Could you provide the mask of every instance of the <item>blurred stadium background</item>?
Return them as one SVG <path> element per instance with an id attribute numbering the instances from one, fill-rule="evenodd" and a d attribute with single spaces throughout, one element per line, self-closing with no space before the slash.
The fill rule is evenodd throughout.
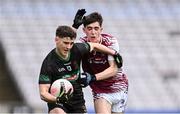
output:
<path id="1" fill-rule="evenodd" d="M 12 113 L 16 112 L 41 113 L 47 112 L 46 103 L 40 100 L 38 86 L 38 79 L 41 63 L 48 52 L 55 46 L 54 43 L 55 31 L 58 25 L 72 25 L 72 21 L 76 12 L 80 8 L 85 8 L 88 14 L 94 11 L 100 12 L 104 18 L 104 32 L 112 34 L 118 38 L 121 52 L 124 59 L 124 72 L 126 72 L 128 76 L 130 85 L 129 88 L 129 97 L 127 109 L 127 112 L 169 112 L 180 113 L 180 30 L 180 0 L 88 0 L 8 0 L 0 0 L 0 113 Z M 90 88 L 84 89 L 88 112 L 94 112 Z M 78 37 L 85 35 L 78 29 Z"/>

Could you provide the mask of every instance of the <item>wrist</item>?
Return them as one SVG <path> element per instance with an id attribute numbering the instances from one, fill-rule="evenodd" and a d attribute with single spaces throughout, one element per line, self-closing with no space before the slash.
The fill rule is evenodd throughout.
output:
<path id="1" fill-rule="evenodd" d="M 58 97 L 55 98 L 55 102 L 57 105 L 60 101 L 60 98 Z"/>
<path id="2" fill-rule="evenodd" d="M 113 56 L 117 54 L 118 52 L 115 50 L 113 50 Z"/>
<path id="3" fill-rule="evenodd" d="M 91 82 L 97 81 L 97 79 L 95 75 L 92 75 Z"/>
<path id="4" fill-rule="evenodd" d="M 75 24 L 73 24 L 72 27 L 76 29 L 77 29 L 79 28 L 80 27 Z"/>

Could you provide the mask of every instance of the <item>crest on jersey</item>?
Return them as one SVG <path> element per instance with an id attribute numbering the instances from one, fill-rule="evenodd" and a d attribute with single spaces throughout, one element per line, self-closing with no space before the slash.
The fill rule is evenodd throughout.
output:
<path id="1" fill-rule="evenodd" d="M 72 70 L 71 66 L 68 66 L 66 67 L 68 71 L 72 71 Z"/>

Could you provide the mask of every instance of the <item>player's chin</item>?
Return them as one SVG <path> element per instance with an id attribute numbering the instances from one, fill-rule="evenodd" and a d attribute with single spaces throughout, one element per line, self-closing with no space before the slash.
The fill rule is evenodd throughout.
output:
<path id="1" fill-rule="evenodd" d="M 92 42 L 97 42 L 98 40 L 98 38 L 96 37 L 91 37 L 90 40 Z"/>
<path id="2" fill-rule="evenodd" d="M 65 56 L 70 52 L 66 50 L 65 52 L 64 50 L 64 54 Z"/>

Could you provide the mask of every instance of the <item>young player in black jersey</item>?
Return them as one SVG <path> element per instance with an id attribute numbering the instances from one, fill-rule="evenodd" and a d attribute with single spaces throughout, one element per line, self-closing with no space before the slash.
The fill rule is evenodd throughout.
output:
<path id="1" fill-rule="evenodd" d="M 71 27 L 67 26 L 59 26 L 56 31 L 56 35 L 55 40 L 56 46 L 45 58 L 42 64 L 40 73 L 39 78 L 39 87 L 40 95 L 41 99 L 47 102 L 48 108 L 49 113 L 86 113 L 87 111 L 86 112 L 85 102 L 80 81 L 80 62 L 82 58 L 85 54 L 89 53 L 93 50 L 100 51 L 109 54 L 113 55 L 117 52 L 97 43 L 74 43 L 76 36 L 76 32 Z M 64 95 L 57 97 L 57 98 L 50 94 L 49 90 L 51 86 L 52 83 L 56 80 L 61 78 L 69 80 L 72 84 L 74 89 L 73 95 L 71 96 L 62 96 Z M 89 81 L 97 80 L 93 77 L 89 76 Z"/>

